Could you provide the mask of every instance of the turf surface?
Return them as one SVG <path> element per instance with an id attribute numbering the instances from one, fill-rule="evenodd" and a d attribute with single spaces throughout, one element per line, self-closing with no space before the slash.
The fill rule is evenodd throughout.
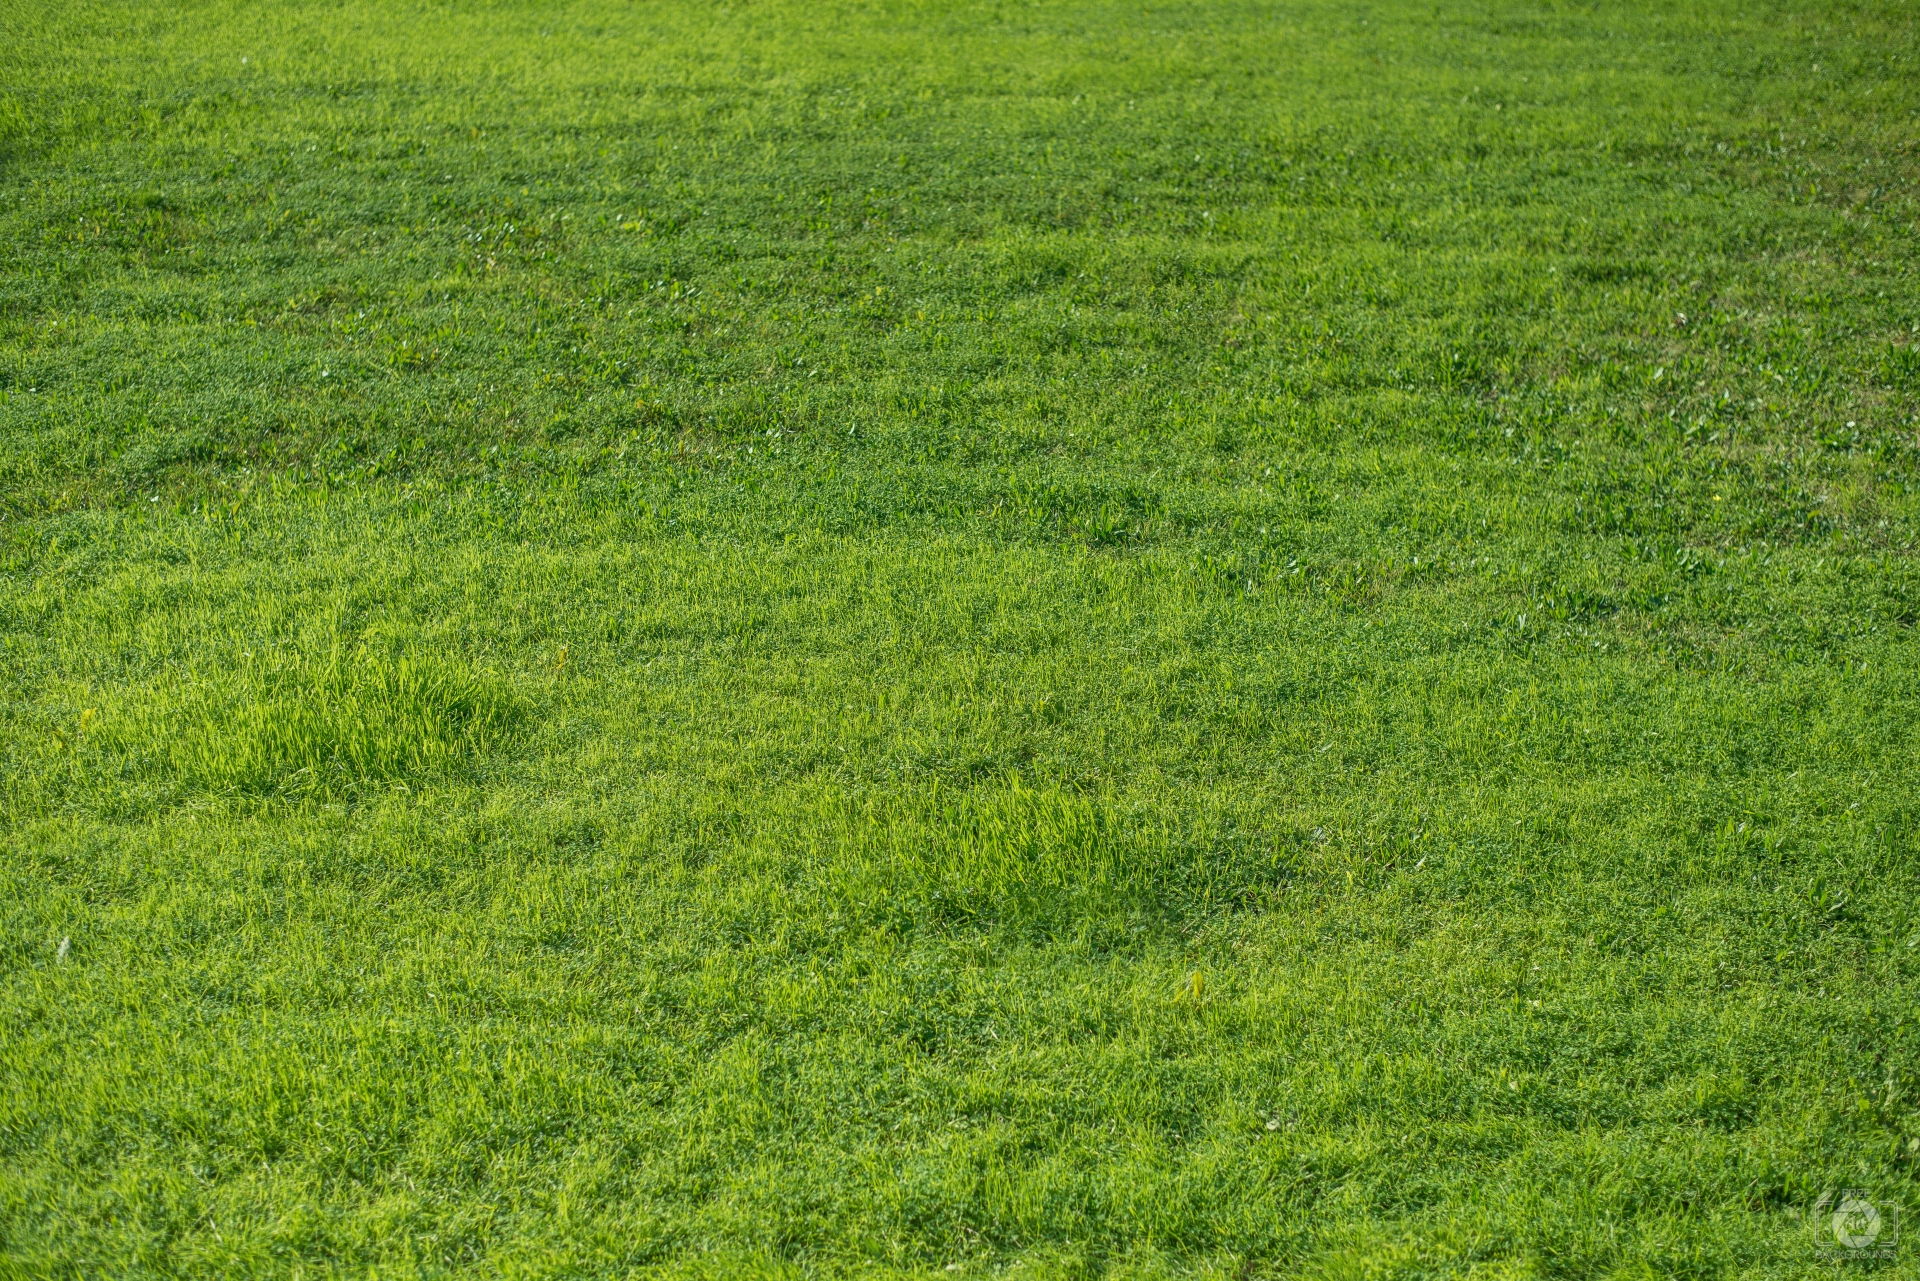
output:
<path id="1" fill-rule="evenodd" d="M 17 1276 L 866 1276 L 1799 1277 L 1821 1267 L 1815 1199 L 1839 1187 L 1920 1205 L 1916 486 L 1920 484 L 1920 17 L 1909 4 L 1096 3 L 10 4 L 0 7 L 0 1267 Z"/>

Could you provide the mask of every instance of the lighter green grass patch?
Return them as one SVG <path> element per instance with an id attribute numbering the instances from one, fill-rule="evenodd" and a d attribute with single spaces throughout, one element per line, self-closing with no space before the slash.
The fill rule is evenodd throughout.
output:
<path id="1" fill-rule="evenodd" d="M 525 722 L 525 710 L 500 679 L 453 660 L 414 650 L 389 651 L 354 645 L 316 655 L 278 651 L 245 655 L 235 670 L 210 673 L 126 702 L 97 734 L 96 760 L 139 776 L 157 777 L 178 794 L 300 798 L 348 797 L 366 788 L 439 779 L 465 769 L 512 738 Z"/>

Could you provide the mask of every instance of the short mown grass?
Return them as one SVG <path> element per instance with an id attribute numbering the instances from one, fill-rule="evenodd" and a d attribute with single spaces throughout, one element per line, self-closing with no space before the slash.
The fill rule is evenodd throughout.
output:
<path id="1" fill-rule="evenodd" d="M 348 4 L 0 6 L 0 1271 L 19 1276 L 829 1276 L 1806 1277 L 1823 1268 L 1818 1198 L 1841 1189 L 1920 1208 L 1920 770 L 1916 770 L 1920 28 L 1903 5 L 622 4 L 412 8 Z M 1865 1267 L 1914 1272 L 1914 1242 Z"/>

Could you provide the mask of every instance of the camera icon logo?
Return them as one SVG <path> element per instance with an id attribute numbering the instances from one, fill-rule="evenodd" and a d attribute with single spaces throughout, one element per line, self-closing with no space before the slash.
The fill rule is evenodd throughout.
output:
<path id="1" fill-rule="evenodd" d="M 1865 1190 L 1846 1189 L 1825 1194 L 1813 1207 L 1812 1224 L 1818 1234 L 1816 1251 L 1821 1257 L 1831 1259 L 1886 1259 L 1894 1257 L 1899 1239 L 1900 1214 L 1898 1206 L 1878 1200 Z"/>

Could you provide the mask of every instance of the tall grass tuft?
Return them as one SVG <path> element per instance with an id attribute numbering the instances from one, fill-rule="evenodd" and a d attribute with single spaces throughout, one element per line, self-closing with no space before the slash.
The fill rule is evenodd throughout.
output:
<path id="1" fill-rule="evenodd" d="M 441 776 L 467 765 L 510 736 L 522 717 L 516 702 L 499 683 L 452 660 L 415 652 L 387 653 L 362 647 L 315 656 L 292 654 L 250 659 L 235 674 L 197 687 L 188 698 L 148 720 L 144 760 L 163 769 L 187 791 L 255 795 L 338 795 L 368 785 Z"/>
<path id="2" fill-rule="evenodd" d="M 988 921 L 1053 933 L 1102 910 L 1122 910 L 1167 895 L 1178 875 L 1176 848 L 1160 825 L 1118 815 L 1109 800 L 1046 784 L 1032 785 L 1017 777 L 961 794 L 922 793 L 857 810 L 829 800 L 815 828 L 813 867 L 830 894 L 860 916 L 892 918 L 900 925 Z"/>
<path id="3" fill-rule="evenodd" d="M 1104 899 L 1124 876 L 1124 864 L 1115 845 L 1120 835 L 1102 808 L 1083 796 L 1051 787 L 1031 788 L 1015 777 L 1003 787 L 956 798 L 942 807 L 936 820 L 927 826 L 896 827 L 893 833 L 895 856 L 921 871 L 926 888 L 941 899 L 969 912 L 991 904 L 1029 912 L 1057 902 L 1063 896 Z"/>

